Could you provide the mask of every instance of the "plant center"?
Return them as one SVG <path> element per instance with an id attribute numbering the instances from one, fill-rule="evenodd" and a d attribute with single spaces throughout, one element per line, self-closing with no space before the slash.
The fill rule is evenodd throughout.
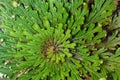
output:
<path id="1" fill-rule="evenodd" d="M 49 45 L 51 46 L 48 46 L 46 51 L 49 52 L 55 53 L 54 52 L 56 51 L 56 47 L 53 45 Z"/>

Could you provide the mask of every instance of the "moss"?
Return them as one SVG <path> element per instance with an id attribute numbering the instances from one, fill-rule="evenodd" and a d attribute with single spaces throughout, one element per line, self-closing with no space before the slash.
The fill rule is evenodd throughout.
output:
<path id="1" fill-rule="evenodd" d="M 6 74 L 8 79 L 13 80 L 104 80 L 110 79 L 116 80 L 120 79 L 119 75 L 120 73 L 119 65 L 120 61 L 120 51 L 119 44 L 120 46 L 119 28 L 120 18 L 119 13 L 113 17 L 112 15 L 116 8 L 113 0 L 94 0 L 92 3 L 88 0 L 0 0 L 0 14 L 1 18 L 0 31 L 0 40 L 1 38 L 0 45 L 0 72 Z"/>

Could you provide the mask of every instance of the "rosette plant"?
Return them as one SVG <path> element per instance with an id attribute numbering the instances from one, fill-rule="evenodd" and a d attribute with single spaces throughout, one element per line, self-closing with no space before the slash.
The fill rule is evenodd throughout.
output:
<path id="1" fill-rule="evenodd" d="M 120 22 L 120 18 L 119 13 L 112 15 L 116 8 L 114 4 L 113 0 L 95 0 L 91 3 L 87 0 L 0 0 L 0 72 L 6 75 L 5 78 L 9 80 L 120 80 L 120 50 L 119 46 L 120 42 L 119 32 Z"/>

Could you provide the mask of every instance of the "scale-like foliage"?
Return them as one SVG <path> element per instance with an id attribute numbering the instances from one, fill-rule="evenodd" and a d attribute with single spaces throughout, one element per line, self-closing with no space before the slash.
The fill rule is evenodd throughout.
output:
<path id="1" fill-rule="evenodd" d="M 117 18 L 112 20 L 111 15 L 115 7 L 113 1 L 114 0 L 95 0 L 91 7 L 88 1 L 89 0 L 0 0 L 0 39 L 0 72 L 6 75 L 6 79 L 11 80 L 105 80 L 110 79 L 118 80 L 120 79 L 119 74 L 120 68 L 119 70 L 120 64 L 120 50 L 118 47 L 120 43 L 118 35 L 120 30 L 115 30 L 117 33 L 112 33 L 109 37 L 106 29 L 102 28 L 109 25 L 110 27 L 109 31 L 120 27 L 119 24 L 119 17 L 115 16 Z M 111 48 L 114 48 L 117 47 L 117 49 L 114 49 L 114 53 L 110 52 Z M 109 38 L 105 40 L 108 36 Z M 117 25 L 115 28 L 115 24 Z"/>
<path id="2" fill-rule="evenodd" d="M 88 16 L 86 21 L 87 23 L 85 24 L 89 25 L 90 23 L 94 23 L 98 22 L 104 24 L 108 24 L 108 21 L 110 21 L 110 18 L 108 17 L 110 17 L 112 13 L 111 14 L 112 11 L 115 7 L 113 1 L 114 0 L 99 0 L 101 1 L 97 0 L 94 0 L 94 5 L 92 5 L 92 10 L 91 10 L 89 15 Z"/>

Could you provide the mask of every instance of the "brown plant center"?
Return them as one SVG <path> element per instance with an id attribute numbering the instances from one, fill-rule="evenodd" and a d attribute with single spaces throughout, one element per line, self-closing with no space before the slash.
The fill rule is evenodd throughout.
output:
<path id="1" fill-rule="evenodd" d="M 51 45 L 47 47 L 47 51 L 54 52 L 55 52 L 56 47 L 53 45 Z"/>

